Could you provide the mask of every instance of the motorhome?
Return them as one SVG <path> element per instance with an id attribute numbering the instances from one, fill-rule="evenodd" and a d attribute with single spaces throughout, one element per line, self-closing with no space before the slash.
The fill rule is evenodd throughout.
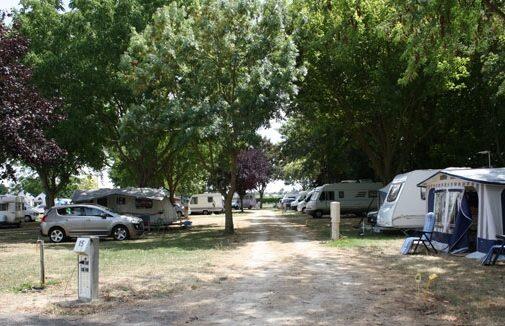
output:
<path id="1" fill-rule="evenodd" d="M 23 202 L 23 198 L 18 196 L 10 195 L 0 195 L 0 225 L 11 225 L 19 227 L 24 219 Z"/>
<path id="2" fill-rule="evenodd" d="M 338 183 L 328 184 L 315 188 L 314 192 L 311 197 L 306 206 L 305 212 L 315 218 L 319 218 L 330 213 L 330 203 L 334 201 L 340 202 L 340 208 L 342 213 L 347 213 L 362 214 L 373 208 L 376 203 L 378 195 L 378 190 L 383 186 L 382 183 L 367 181 L 369 180 L 358 180 L 356 181 L 345 181 Z"/>
<path id="3" fill-rule="evenodd" d="M 204 193 L 200 194 L 192 195 L 189 202 L 189 211 L 193 214 L 203 214 L 205 215 L 215 213 L 222 213 L 224 210 L 224 200 L 223 196 L 219 193 Z"/>
<path id="4" fill-rule="evenodd" d="M 145 219 L 149 218 L 149 223 L 159 223 L 163 225 L 168 225 L 180 219 L 174 207 L 170 201 L 167 191 L 163 189 L 143 188 L 122 188 L 113 189 L 105 188 L 94 190 L 75 190 L 72 197 L 72 203 L 86 203 L 104 206 L 116 213 L 141 217 Z"/>
<path id="5" fill-rule="evenodd" d="M 244 209 L 251 209 L 255 207 L 256 207 L 257 203 L 256 197 L 254 193 L 248 193 L 246 194 L 245 194 L 242 200 L 242 204 Z M 235 194 L 232 201 L 232 208 L 236 209 L 240 209 L 241 207 L 241 203 L 240 198 L 238 194 Z"/>
<path id="6" fill-rule="evenodd" d="M 305 213 L 306 206 L 308 201 L 310 201 L 311 197 L 314 192 L 314 190 L 312 190 L 308 192 L 303 200 L 299 202 L 299 203 L 297 206 L 297 211 L 300 212 Z"/>
<path id="7" fill-rule="evenodd" d="M 416 185 L 440 170 L 415 170 L 404 174 L 397 175 L 393 180 L 382 204 L 378 212 L 376 225 L 378 229 L 411 229 L 422 228 L 424 224 L 426 207 L 426 195 L 423 188 L 420 188 Z"/>
<path id="8" fill-rule="evenodd" d="M 297 210 L 297 207 L 300 202 L 304 201 L 305 198 L 308 192 L 306 191 L 300 191 L 298 194 L 298 195 L 294 201 L 290 204 L 292 210 Z"/>

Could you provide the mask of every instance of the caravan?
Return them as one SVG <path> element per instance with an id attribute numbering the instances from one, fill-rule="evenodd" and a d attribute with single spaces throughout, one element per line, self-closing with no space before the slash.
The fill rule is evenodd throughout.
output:
<path id="1" fill-rule="evenodd" d="M 74 191 L 72 198 L 73 203 L 101 205 L 116 213 L 141 217 L 149 217 L 149 222 L 159 223 L 165 225 L 171 224 L 180 219 L 168 197 L 168 192 L 163 189 L 141 188 L 133 188 L 113 189 L 105 188 L 96 190 L 78 190 Z"/>
<path id="2" fill-rule="evenodd" d="M 382 183 L 366 181 L 346 181 L 333 184 L 328 184 L 315 188 L 314 192 L 311 197 L 306 206 L 305 212 L 314 217 L 319 218 L 326 214 L 330 214 L 330 203 L 334 201 L 340 202 L 341 213 L 353 213 L 357 214 L 366 213 L 377 201 L 378 190 L 382 187 Z"/>
<path id="3" fill-rule="evenodd" d="M 204 193 L 202 194 L 198 194 L 191 196 L 189 203 L 189 211 L 193 214 L 198 214 L 200 213 L 206 215 L 213 213 L 213 212 L 218 213 L 222 213 L 224 210 L 224 200 L 223 196 L 219 193 Z"/>
<path id="4" fill-rule="evenodd" d="M 376 226 L 380 229 L 409 229 L 422 228 L 424 224 L 426 205 L 426 196 L 423 189 L 421 189 L 416 185 L 438 171 L 439 170 L 416 170 L 403 174 L 397 175 L 391 183 L 384 200 L 378 212 Z"/>
<path id="5" fill-rule="evenodd" d="M 8 195 L 0 195 L 0 225 L 13 225 L 19 228 L 24 218 L 23 202 L 23 198 L 18 196 Z"/>
<path id="6" fill-rule="evenodd" d="M 425 188 L 427 196 L 426 211 L 435 213 L 435 225 L 432 240 L 438 250 L 453 252 L 476 251 L 473 256 L 485 255 L 492 246 L 499 243 L 497 236 L 505 234 L 505 168 L 483 168 L 479 169 L 461 168 L 448 168 L 438 172 L 418 184 L 419 187 Z"/>
<path id="7" fill-rule="evenodd" d="M 256 207 L 257 203 L 256 197 L 254 193 L 246 193 L 243 198 L 242 200 L 242 204 L 244 209 L 251 209 Z M 239 195 L 235 193 L 233 197 L 232 204 L 232 208 L 235 209 L 241 209 L 241 203 Z"/>

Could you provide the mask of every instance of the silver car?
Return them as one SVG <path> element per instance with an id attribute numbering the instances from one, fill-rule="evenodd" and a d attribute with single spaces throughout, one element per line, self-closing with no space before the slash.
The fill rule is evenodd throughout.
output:
<path id="1" fill-rule="evenodd" d="M 48 210 L 42 219 L 40 226 L 42 235 L 48 236 L 50 241 L 56 243 L 61 242 L 70 237 L 77 237 L 83 235 L 111 236 L 116 240 L 120 241 L 140 236 L 144 231 L 143 222 L 140 218 L 118 214 L 103 206 L 83 204 L 77 205 L 66 205 L 54 207 Z"/>

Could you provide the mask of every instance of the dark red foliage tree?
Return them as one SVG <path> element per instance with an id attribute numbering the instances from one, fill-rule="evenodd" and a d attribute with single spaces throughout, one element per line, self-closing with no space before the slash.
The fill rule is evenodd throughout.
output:
<path id="1" fill-rule="evenodd" d="M 14 171 L 7 161 L 12 160 L 18 160 L 29 166 L 39 166 L 53 163 L 65 153 L 54 141 L 45 136 L 44 132 L 63 117 L 54 112 L 58 105 L 59 100 L 48 100 L 42 97 L 30 82 L 31 78 L 31 70 L 21 62 L 28 49 L 28 41 L 17 33 L 14 28 L 7 28 L 4 23 L 4 14 L 0 13 L 0 173 L 2 178 L 12 177 Z"/>
<path id="2" fill-rule="evenodd" d="M 271 170 L 271 165 L 265 154 L 260 149 L 250 149 L 239 152 L 237 159 L 238 171 L 236 186 L 236 191 L 240 198 L 240 203 L 241 209 L 243 212 L 243 198 L 247 191 L 255 189 L 268 182 Z"/>

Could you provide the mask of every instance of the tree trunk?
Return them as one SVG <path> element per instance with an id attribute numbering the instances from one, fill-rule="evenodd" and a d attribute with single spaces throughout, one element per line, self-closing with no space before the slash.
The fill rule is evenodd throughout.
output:
<path id="1" fill-rule="evenodd" d="M 55 189 L 54 184 L 56 182 L 51 182 L 50 178 L 47 173 L 43 170 L 38 170 L 37 173 L 38 173 L 46 196 L 45 203 L 47 209 L 53 207 L 55 204 L 55 199 L 57 194 L 57 190 Z"/>
<path id="2" fill-rule="evenodd" d="M 243 196 L 240 196 L 240 207 L 242 214 L 244 211 L 243 200 Z"/>
<path id="3" fill-rule="evenodd" d="M 262 186 L 259 191 L 260 201 L 260 203 L 259 208 L 262 209 L 263 207 L 263 202 L 264 192 L 265 190 Z"/>
<path id="4" fill-rule="evenodd" d="M 234 227 L 232 211 L 232 204 L 233 196 L 235 191 L 237 174 L 237 167 L 236 156 L 237 156 L 234 152 L 231 158 L 230 177 L 230 186 L 226 195 L 225 200 L 225 234 L 234 234 Z"/>

